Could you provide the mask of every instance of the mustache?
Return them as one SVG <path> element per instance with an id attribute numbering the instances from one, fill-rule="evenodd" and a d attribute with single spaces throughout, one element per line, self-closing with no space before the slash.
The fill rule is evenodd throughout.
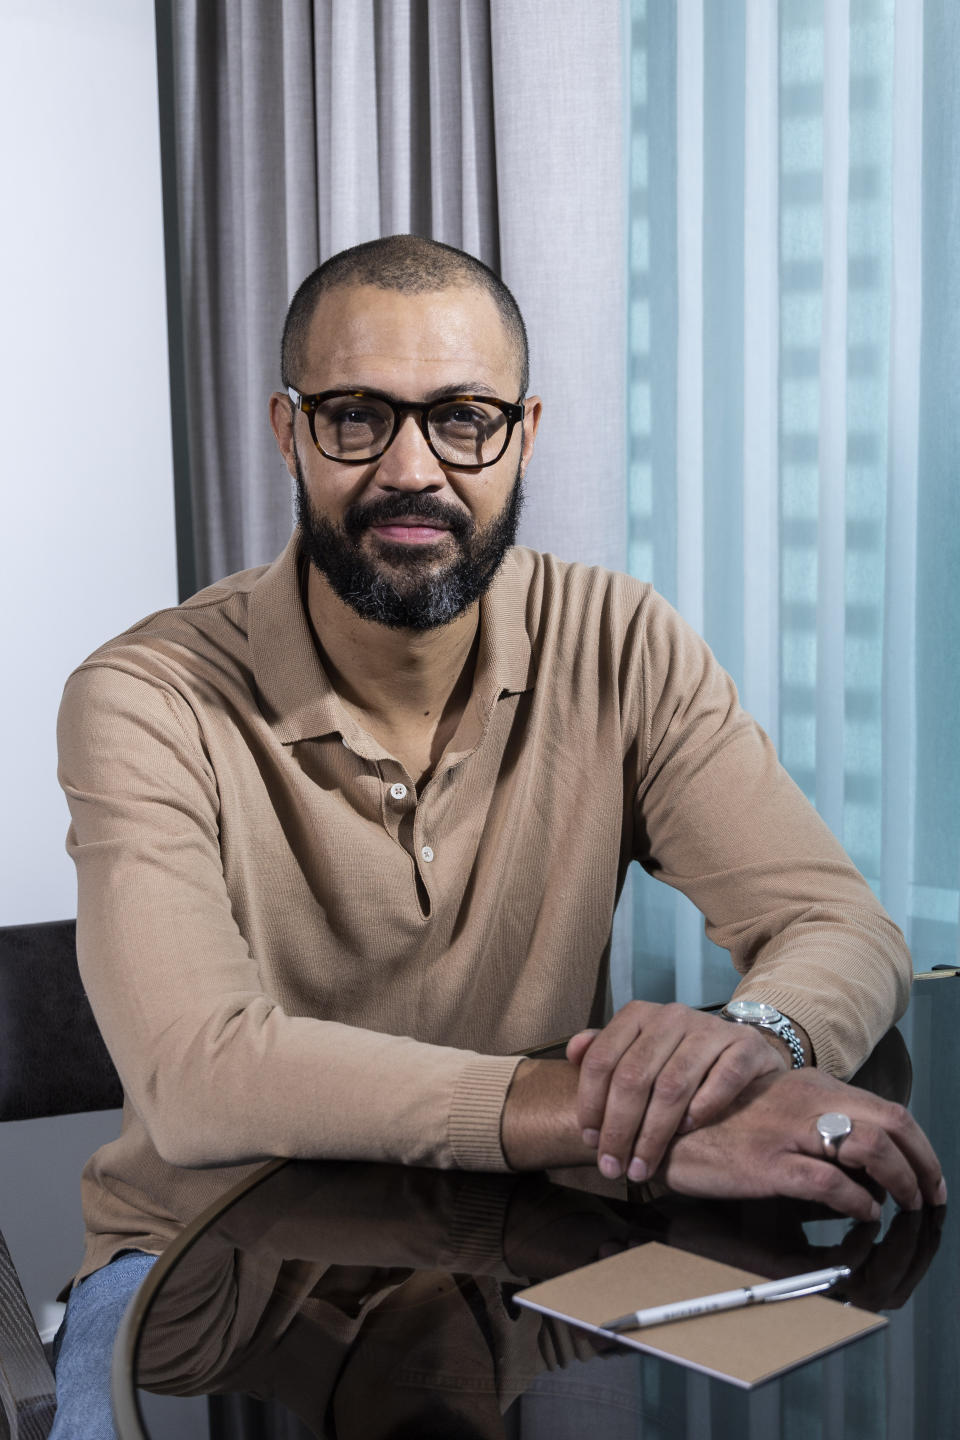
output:
<path id="1" fill-rule="evenodd" d="M 429 493 L 394 493 L 363 504 L 357 502 L 347 508 L 342 521 L 344 532 L 355 541 L 369 527 L 408 517 L 421 519 L 446 528 L 457 539 L 466 538 L 474 528 L 473 520 L 468 515 L 445 504 Z"/>

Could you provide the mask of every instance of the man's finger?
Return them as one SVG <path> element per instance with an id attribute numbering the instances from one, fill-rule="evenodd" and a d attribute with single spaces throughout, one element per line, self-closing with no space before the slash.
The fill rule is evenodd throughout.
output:
<path id="1" fill-rule="evenodd" d="M 838 1150 L 839 1161 L 844 1166 L 862 1168 L 895 1199 L 902 1209 L 913 1210 L 924 1202 L 934 1205 L 946 1203 L 946 1189 L 940 1165 L 929 1141 L 915 1120 L 904 1107 L 861 1092 L 856 1095 L 856 1106 L 848 1105 L 853 1127 L 850 1134 L 843 1139 Z M 814 1132 L 817 1145 L 822 1148 L 820 1137 Z"/>
<path id="2" fill-rule="evenodd" d="M 841 1214 L 859 1220 L 872 1223 L 881 1219 L 881 1205 L 844 1170 L 828 1161 L 795 1153 L 781 1158 L 778 1169 L 776 1193 L 793 1198 L 821 1203 Z"/>
<path id="3" fill-rule="evenodd" d="M 938 1206 L 946 1203 L 947 1191 L 939 1161 L 928 1138 L 915 1119 L 904 1106 L 886 1101 L 881 1101 L 886 1113 L 881 1123 L 897 1147 L 906 1157 L 917 1179 L 922 1198 L 927 1204 Z"/>
<path id="4" fill-rule="evenodd" d="M 588 1138 L 588 1132 L 595 1132 L 598 1137 L 603 1123 L 612 1074 L 627 1051 L 641 1035 L 648 1015 L 667 1008 L 634 1002 L 620 1010 L 592 1041 L 581 1059 L 577 1106 L 578 1120 L 588 1144 L 597 1142 Z"/>
<path id="5" fill-rule="evenodd" d="M 579 1065 L 593 1041 L 600 1032 L 595 1029 L 588 1029 L 576 1033 L 568 1040 L 565 1051 L 566 1060 L 575 1065 Z"/>
<path id="6" fill-rule="evenodd" d="M 840 1145 L 835 1163 L 847 1170 L 862 1170 L 886 1191 L 902 1209 L 910 1211 L 920 1209 L 923 1201 L 916 1174 L 907 1158 L 883 1128 L 865 1119 L 859 1119 L 854 1122 L 853 1129 Z"/>
<path id="7" fill-rule="evenodd" d="M 707 1124 L 724 1113 L 750 1082 L 762 1075 L 788 1069 L 787 1062 L 774 1047 L 758 1036 L 750 1036 L 757 1043 L 732 1043 L 720 1053 L 689 1106 L 690 1119 L 693 1127 Z"/>
<path id="8" fill-rule="evenodd" d="M 701 1077 L 700 1069 L 688 1078 L 684 1069 L 672 1068 L 675 1050 L 684 1037 L 660 1029 L 655 1035 L 647 1035 L 642 1046 L 638 1042 L 627 1050 L 614 1071 L 607 1094 L 598 1143 L 598 1163 L 602 1173 L 609 1178 L 617 1178 L 626 1171 L 632 1159 L 634 1143 L 652 1097 L 657 1092 L 670 1095 L 673 1123 L 668 1140 L 672 1135 Z M 676 1077 L 677 1092 L 675 1099 L 670 1091 L 670 1074 Z"/>
<path id="9" fill-rule="evenodd" d="M 632 1146 L 632 1155 L 627 1158 L 627 1174 L 632 1181 L 643 1181 L 658 1170 L 668 1145 L 675 1135 L 685 1114 L 691 1106 L 692 1098 L 697 1095 L 725 1054 L 726 1036 L 718 1034 L 687 1037 L 674 1051 L 656 1077 Z"/>

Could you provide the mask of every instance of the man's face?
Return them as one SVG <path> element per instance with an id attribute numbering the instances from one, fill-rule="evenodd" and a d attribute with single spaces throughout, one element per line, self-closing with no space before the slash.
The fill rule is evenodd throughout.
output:
<path id="1" fill-rule="evenodd" d="M 477 472 L 442 464 L 431 452 L 414 416 L 406 415 L 385 454 L 363 465 L 345 465 L 324 457 L 314 446 L 306 416 L 292 415 L 288 398 L 276 395 L 270 406 L 279 445 L 296 480 L 298 513 L 308 557 L 337 595 L 364 618 L 393 627 L 424 631 L 448 623 L 474 603 L 485 590 L 515 537 L 522 496 L 522 475 L 530 456 L 540 408 L 538 400 L 528 401 L 524 429 L 518 425 L 502 458 Z M 519 386 L 518 360 L 494 302 L 481 290 L 465 287 L 412 296 L 365 286 L 338 289 L 322 297 L 311 323 L 305 375 L 296 377 L 304 394 L 334 389 L 373 390 L 405 402 L 429 401 L 449 393 L 484 393 L 515 402 Z"/>

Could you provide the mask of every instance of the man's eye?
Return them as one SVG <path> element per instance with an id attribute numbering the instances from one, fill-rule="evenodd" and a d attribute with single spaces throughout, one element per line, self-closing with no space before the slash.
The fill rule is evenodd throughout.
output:
<path id="1" fill-rule="evenodd" d="M 371 427 L 383 422 L 383 417 L 379 412 L 368 408 L 353 406 L 340 411 L 333 417 L 335 423 L 341 426 L 350 426 Z"/>
<path id="2" fill-rule="evenodd" d="M 453 405 L 435 415 L 435 422 L 445 430 L 476 433 L 484 432 L 490 428 L 492 421 L 491 415 L 482 408 L 470 405 Z"/>

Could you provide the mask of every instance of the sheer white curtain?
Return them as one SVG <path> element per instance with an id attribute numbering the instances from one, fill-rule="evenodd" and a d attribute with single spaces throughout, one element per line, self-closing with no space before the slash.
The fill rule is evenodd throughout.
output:
<path id="1" fill-rule="evenodd" d="M 918 968 L 958 963 L 960 868 L 960 250 L 960 6 L 942 0 L 631 0 L 628 424 L 629 553 L 631 571 L 653 581 L 705 635 L 791 770 L 905 930 Z M 640 874 L 632 885 L 633 986 L 636 994 L 698 1003 L 730 994 L 730 961 L 703 938 L 701 919 L 685 900 Z M 883 1350 L 867 1346 L 826 1360 L 822 1413 L 812 1413 L 800 1376 L 766 1386 L 748 1401 L 743 1434 L 834 1433 L 851 1369 L 882 1374 Z M 678 1379 L 669 1420 L 706 1439 L 727 1429 L 703 1381 Z M 908 1397 L 892 1394 L 887 1426 L 905 1440 L 922 1432 Z M 924 1343 L 908 1305 L 893 1318 L 901 1348 Z M 884 1418 L 864 1413 L 863 1433 L 872 1433 Z"/>
<path id="2" fill-rule="evenodd" d="M 955 81 L 960 15 L 943 0 L 631 0 L 629 443 L 630 565 L 666 593 L 705 636 L 740 685 L 743 700 L 774 737 L 783 760 L 907 932 L 919 968 L 957 960 L 960 865 L 960 771 L 958 461 L 958 119 Z M 634 970 L 637 992 L 701 1001 L 729 993 L 728 959 L 710 946 L 691 907 L 642 876 L 634 886 Z"/>

